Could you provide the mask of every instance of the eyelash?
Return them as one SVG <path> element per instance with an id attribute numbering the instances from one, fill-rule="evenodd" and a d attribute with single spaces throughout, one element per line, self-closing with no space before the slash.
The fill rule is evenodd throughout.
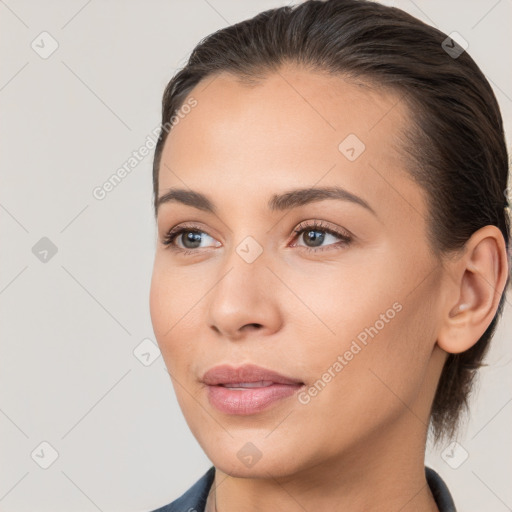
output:
<path id="1" fill-rule="evenodd" d="M 352 242 L 352 238 L 348 233 L 335 230 L 326 226 L 320 221 L 315 221 L 309 224 L 306 222 L 301 223 L 294 231 L 296 239 L 302 233 L 306 231 L 319 231 L 327 233 L 341 239 L 341 242 L 323 247 L 314 248 L 305 246 L 297 246 L 309 252 L 317 253 L 326 250 L 331 250 L 332 246 L 343 247 L 347 246 Z M 190 232 L 201 233 L 206 233 L 196 225 L 182 225 L 171 229 L 167 232 L 162 241 L 163 245 L 174 251 L 187 255 L 197 254 L 200 249 L 183 249 L 173 244 L 174 240 L 179 237 L 182 233 Z"/>

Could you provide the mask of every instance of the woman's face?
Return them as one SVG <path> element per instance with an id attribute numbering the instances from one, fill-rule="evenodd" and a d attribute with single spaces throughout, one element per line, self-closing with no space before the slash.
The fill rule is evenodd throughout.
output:
<path id="1" fill-rule="evenodd" d="M 207 197 L 207 204 L 192 205 L 194 197 L 175 194 L 174 199 L 162 202 L 158 210 L 158 238 L 150 296 L 151 319 L 157 339 L 187 423 L 208 457 L 219 469 L 233 475 L 291 475 L 320 463 L 369 452 L 367 448 L 396 451 L 399 440 L 404 446 L 416 431 L 421 446 L 431 403 L 445 354 L 435 345 L 442 269 L 429 251 L 426 238 L 426 204 L 423 190 L 409 178 L 394 139 L 407 124 L 407 111 L 398 96 L 377 92 L 336 78 L 288 67 L 250 87 L 225 73 L 200 83 L 188 96 L 197 102 L 171 130 L 163 151 L 159 179 L 159 198 L 174 188 Z M 298 381 L 297 385 L 258 383 L 258 389 L 233 389 L 205 384 L 203 374 L 217 365 L 237 367 L 251 363 Z M 188 228 L 169 245 L 162 243 L 171 228 Z M 346 190 L 331 198 L 313 189 Z"/>

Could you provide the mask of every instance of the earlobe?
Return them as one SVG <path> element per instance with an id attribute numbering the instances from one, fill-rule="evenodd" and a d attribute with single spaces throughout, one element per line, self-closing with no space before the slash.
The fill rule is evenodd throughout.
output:
<path id="1" fill-rule="evenodd" d="M 449 353 L 460 353 L 469 349 L 477 342 L 487 329 L 495 315 L 508 277 L 508 269 L 507 252 L 502 232 L 495 226 L 488 225 L 482 228 L 473 234 L 466 244 L 466 248 L 462 256 L 455 261 L 450 262 L 448 271 L 449 275 L 445 284 L 446 297 L 448 297 L 442 311 L 443 316 L 437 340 L 439 347 Z"/>

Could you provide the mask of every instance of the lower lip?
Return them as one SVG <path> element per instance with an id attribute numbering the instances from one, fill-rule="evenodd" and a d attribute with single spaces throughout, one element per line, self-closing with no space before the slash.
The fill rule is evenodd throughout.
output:
<path id="1" fill-rule="evenodd" d="M 295 394 L 303 385 L 273 384 L 269 386 L 256 388 L 235 389 L 217 385 L 213 386 L 208 386 L 208 397 L 211 404 L 220 411 L 227 414 L 248 415 L 257 413 L 265 409 L 277 401 Z"/>

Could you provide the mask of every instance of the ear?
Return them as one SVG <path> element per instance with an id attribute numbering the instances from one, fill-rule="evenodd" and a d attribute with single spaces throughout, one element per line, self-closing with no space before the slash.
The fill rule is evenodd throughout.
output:
<path id="1" fill-rule="evenodd" d="M 467 242 L 462 254 L 448 264 L 448 278 L 446 282 L 446 299 L 442 312 L 442 321 L 437 341 L 439 347 L 449 353 L 461 353 L 472 347 L 481 337 L 492 321 L 496 312 L 506 284 L 509 270 L 508 266 L 507 251 L 504 238 L 498 227 L 489 224 L 475 232 Z"/>

